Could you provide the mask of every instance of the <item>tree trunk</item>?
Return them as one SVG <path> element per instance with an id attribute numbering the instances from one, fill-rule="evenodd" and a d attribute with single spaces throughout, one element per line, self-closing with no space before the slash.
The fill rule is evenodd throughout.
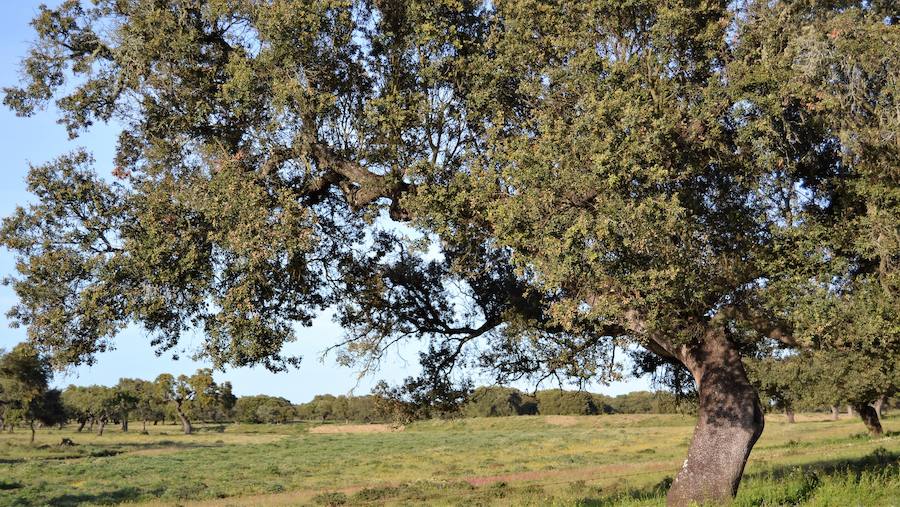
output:
<path id="1" fill-rule="evenodd" d="M 702 343 L 690 349 L 683 347 L 679 358 L 693 374 L 699 393 L 699 417 L 689 449 L 688 456 L 670 488 L 667 500 L 669 506 L 687 506 L 693 504 L 729 504 L 737 491 L 747 459 L 753 446 L 763 431 L 764 423 L 763 413 L 756 390 L 749 382 L 738 351 L 722 330 L 710 330 Z"/>
<path id="2" fill-rule="evenodd" d="M 867 404 L 860 404 L 853 407 L 858 414 L 859 414 L 865 425 L 870 435 L 873 436 L 878 437 L 882 435 L 883 431 L 877 412 L 873 407 Z"/>
<path id="3" fill-rule="evenodd" d="M 121 423 L 121 428 L 123 432 L 128 432 L 128 419 L 127 417 L 123 417 Z"/>
<path id="4" fill-rule="evenodd" d="M 30 442 L 32 444 L 34 443 L 35 439 L 35 432 L 36 434 L 35 428 L 34 421 L 29 421 L 29 425 L 31 433 Z"/>
<path id="5" fill-rule="evenodd" d="M 787 423 L 791 424 L 795 423 L 795 414 L 792 408 L 786 408 L 785 410 L 785 414 L 787 419 Z"/>
<path id="6" fill-rule="evenodd" d="M 835 421 L 839 420 L 839 408 L 836 406 L 831 406 L 831 420 Z"/>
<path id="7" fill-rule="evenodd" d="M 102 436 L 106 422 L 104 419 L 100 419 L 98 423 L 98 436 Z"/>
<path id="8" fill-rule="evenodd" d="M 89 432 L 93 432 L 93 428 L 95 423 L 95 421 L 94 417 L 91 417 L 90 420 L 89 429 L 88 427 Z"/>
<path id="9" fill-rule="evenodd" d="M 883 408 L 887 400 L 887 396 L 881 394 L 877 400 L 872 404 L 876 411 L 877 415 L 879 419 L 883 417 Z"/>
<path id="10" fill-rule="evenodd" d="M 177 415 L 181 422 L 182 427 L 184 434 L 191 434 L 193 429 L 191 423 L 184 413 L 179 402 L 176 406 L 176 411 Z"/>
<path id="11" fill-rule="evenodd" d="M 853 416 L 855 415 L 853 407 L 849 404 L 847 406 L 847 415 L 852 417 Z"/>
<path id="12" fill-rule="evenodd" d="M 145 419 L 143 419 L 143 424 L 142 431 L 145 432 L 147 431 L 146 426 L 147 428 L 147 420 Z"/>
<path id="13" fill-rule="evenodd" d="M 87 419 L 83 419 L 79 421 L 79 427 L 77 428 L 77 432 L 81 433 L 83 429 L 87 422 Z"/>

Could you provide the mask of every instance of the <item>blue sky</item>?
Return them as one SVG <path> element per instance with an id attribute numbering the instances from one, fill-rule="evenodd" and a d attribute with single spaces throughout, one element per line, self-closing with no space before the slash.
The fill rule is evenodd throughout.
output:
<path id="1" fill-rule="evenodd" d="M 341 329 L 327 316 L 321 316 L 312 327 L 299 330 L 297 342 L 287 345 L 286 353 L 303 357 L 301 368 L 274 375 L 263 368 L 228 369 L 215 375 L 219 381 L 231 381 L 238 395 L 263 393 L 285 397 L 295 402 L 309 401 L 316 393 L 346 394 L 354 389 L 357 394 L 367 394 L 374 383 L 383 378 L 393 383 L 417 372 L 417 346 L 413 344 L 392 354 L 378 374 L 359 380 L 353 370 L 336 365 L 333 357 L 320 358 L 322 351 L 341 337 Z M 114 126 L 100 126 L 70 142 L 64 128 L 55 123 L 55 113 L 49 109 L 30 118 L 18 118 L 5 107 L 0 106 L 0 151 L 3 155 L 3 166 L 0 172 L 0 216 L 7 216 L 19 205 L 27 203 L 31 197 L 25 190 L 25 178 L 30 164 L 40 164 L 78 147 L 84 147 L 95 155 L 97 172 L 105 175 L 111 170 L 114 144 L 117 132 Z M 94 366 L 77 368 L 56 377 L 55 384 L 113 384 L 123 377 L 153 378 L 164 372 L 176 374 L 193 372 L 196 368 L 208 365 L 184 359 L 173 361 L 170 356 L 156 357 L 149 345 L 149 339 L 140 329 L 128 328 L 116 340 L 116 350 L 101 355 Z M 41 2 L 28 0 L 7 0 L 4 4 L 0 21 L 0 86 L 12 86 L 19 78 L 19 61 L 26 53 L 33 35 L 29 23 Z M 0 292 L 0 348 L 9 349 L 25 337 L 24 329 L 9 328 L 4 312 L 15 302 L 15 296 L 9 287 L 2 286 Z M 592 390 L 613 394 L 648 388 L 646 380 L 633 380 L 604 387 L 595 386 Z M 10 252 L 0 248 L 0 277 L 14 272 L 14 259 Z M 187 348 L 200 343 L 201 336 L 187 335 L 182 342 Z M 51 5 L 59 2 L 44 1 Z"/>

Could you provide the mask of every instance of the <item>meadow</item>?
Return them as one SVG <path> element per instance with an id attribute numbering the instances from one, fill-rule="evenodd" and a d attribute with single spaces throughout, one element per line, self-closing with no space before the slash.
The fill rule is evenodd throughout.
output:
<path id="1" fill-rule="evenodd" d="M 103 436 L 68 429 L 39 429 L 35 444 L 30 446 L 28 430 L 0 434 L 0 506 L 53 506 L 109 504 L 211 506 L 248 505 L 518 505 L 664 505 L 665 490 L 685 456 L 694 421 L 693 417 L 673 415 L 603 415 L 599 416 L 528 416 L 417 422 L 399 430 L 386 425 L 350 426 L 301 423 L 285 425 L 201 425 L 194 435 L 181 435 L 173 425 L 148 426 L 146 435 L 134 421 L 128 434 L 109 426 Z M 887 415 L 884 438 L 869 438 L 860 420 L 844 415 L 836 422 L 821 414 L 802 414 L 790 425 L 779 415 L 768 415 L 765 431 L 752 453 L 735 506 L 787 505 L 884 506 L 900 504 L 900 417 Z M 75 446 L 59 446 L 63 438 L 74 440 Z"/>

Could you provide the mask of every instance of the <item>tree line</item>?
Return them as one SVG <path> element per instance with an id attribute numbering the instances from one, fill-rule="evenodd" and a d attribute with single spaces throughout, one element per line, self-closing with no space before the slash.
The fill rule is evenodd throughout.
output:
<path id="1" fill-rule="evenodd" d="M 36 425 L 51 426 L 75 422 L 79 433 L 87 426 L 101 435 L 109 423 L 120 424 L 123 431 L 128 431 L 131 419 L 141 421 L 145 432 L 148 421 L 156 424 L 168 420 L 178 421 L 187 435 L 193 431 L 192 421 L 231 421 L 238 400 L 233 393 L 230 382 L 217 383 L 213 378 L 211 369 L 201 368 L 191 375 L 176 376 L 165 373 L 152 380 L 123 378 L 114 386 L 93 385 L 89 386 L 70 385 L 62 390 L 49 387 L 52 379 L 52 370 L 48 362 L 31 344 L 21 343 L 5 354 L 0 349 L 0 427 L 12 431 L 17 424 L 24 424 L 31 429 L 33 442 Z"/>

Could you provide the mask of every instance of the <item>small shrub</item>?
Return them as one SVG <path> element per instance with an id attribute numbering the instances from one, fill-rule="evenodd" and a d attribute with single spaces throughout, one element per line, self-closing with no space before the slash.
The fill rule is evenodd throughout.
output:
<path id="1" fill-rule="evenodd" d="M 345 505 L 348 503 L 348 499 L 347 495 L 341 492 L 327 492 L 316 495 L 312 501 L 318 505 L 323 505 L 328 507 L 332 507 Z"/>

